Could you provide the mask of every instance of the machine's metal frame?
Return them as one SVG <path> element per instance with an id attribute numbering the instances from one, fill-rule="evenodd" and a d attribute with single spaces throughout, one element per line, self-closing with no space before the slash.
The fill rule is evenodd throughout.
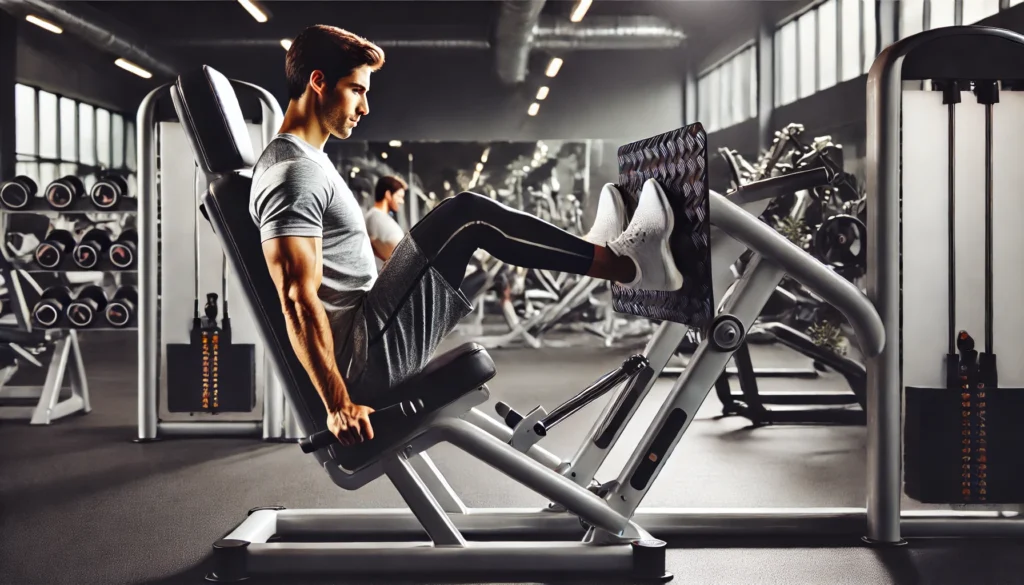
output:
<path id="1" fill-rule="evenodd" d="M 919 80 L 925 77 L 904 75 L 905 59 L 913 52 L 918 75 L 927 69 L 930 78 L 958 77 L 968 79 L 984 68 L 986 78 L 1020 79 L 1019 71 L 994 71 L 1007 64 L 991 43 L 983 47 L 993 54 L 971 52 L 968 62 L 963 50 L 956 52 L 960 60 L 947 59 L 946 51 L 937 50 L 943 42 L 954 44 L 972 35 L 1024 45 L 1024 35 L 990 27 L 970 26 L 932 29 L 901 40 L 884 49 L 873 63 L 867 78 L 867 184 L 868 202 L 866 287 L 869 297 L 877 308 L 890 339 L 883 352 L 868 359 L 867 411 L 867 542 L 893 546 L 904 542 L 900 531 L 914 534 L 901 510 L 902 488 L 902 427 L 901 314 L 902 310 L 900 225 L 901 219 L 901 123 L 903 82 L 910 79 Z M 1011 528 L 998 523 L 986 522 L 971 535 L 1017 534 L 1024 523 L 1013 522 Z M 936 528 L 944 535 L 953 535 L 967 530 L 956 521 L 942 519 Z M 960 71 L 966 62 L 970 63 L 971 73 Z"/>
<path id="2" fill-rule="evenodd" d="M 263 399 L 262 421 L 161 421 L 159 415 L 160 404 L 158 392 L 160 328 L 158 304 L 159 278 L 160 271 L 157 210 L 161 195 L 156 164 L 158 150 L 155 118 L 159 99 L 168 95 L 171 84 L 165 84 L 153 90 L 143 99 L 137 114 L 136 127 L 138 148 L 139 220 L 138 347 L 139 351 L 138 386 L 138 441 L 149 441 L 172 437 L 207 436 L 256 437 L 269 441 L 297 440 L 300 435 L 276 375 L 271 371 L 267 377 Z M 283 119 L 283 113 L 276 99 L 264 89 L 248 83 L 235 81 L 240 85 L 247 86 L 255 92 L 260 101 L 262 110 L 262 130 L 265 141 L 269 141 L 276 133 Z"/>

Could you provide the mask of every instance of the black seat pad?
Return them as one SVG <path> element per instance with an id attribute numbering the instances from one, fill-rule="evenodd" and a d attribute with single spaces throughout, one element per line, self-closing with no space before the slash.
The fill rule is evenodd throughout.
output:
<path id="1" fill-rule="evenodd" d="M 476 343 L 466 343 L 433 359 L 423 371 L 377 397 L 368 406 L 378 409 L 409 399 L 421 399 L 425 407 L 420 413 L 411 417 L 397 419 L 396 424 L 374 424 L 374 440 L 346 447 L 336 444 L 331 447 L 332 458 L 348 471 L 355 471 L 373 462 L 383 453 L 401 446 L 402 441 L 430 415 L 446 407 L 472 391 L 481 387 L 497 373 L 492 359 L 483 347 Z"/>

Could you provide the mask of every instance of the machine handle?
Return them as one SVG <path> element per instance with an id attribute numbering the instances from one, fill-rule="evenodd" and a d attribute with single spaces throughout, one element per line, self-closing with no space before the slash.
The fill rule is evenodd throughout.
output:
<path id="1" fill-rule="evenodd" d="M 370 421 L 377 433 L 385 427 L 396 427 L 408 424 L 407 419 L 423 412 L 424 408 L 424 403 L 422 399 L 411 399 L 388 406 L 369 415 Z M 323 430 L 298 441 L 303 453 L 312 453 L 328 446 L 338 443 L 337 437 L 330 430 Z"/>

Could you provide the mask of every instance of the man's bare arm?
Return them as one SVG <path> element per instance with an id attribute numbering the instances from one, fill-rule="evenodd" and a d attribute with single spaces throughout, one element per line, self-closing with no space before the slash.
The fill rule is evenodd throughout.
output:
<path id="1" fill-rule="evenodd" d="M 320 394 L 328 413 L 337 412 L 350 403 L 346 386 L 338 368 L 334 352 L 333 336 L 327 314 L 317 294 L 322 278 L 322 239 L 309 237 L 280 237 L 263 242 L 263 252 L 272 278 L 279 294 L 291 344 L 298 358 L 308 373 L 316 389 Z"/>
<path id="2" fill-rule="evenodd" d="M 397 242 L 383 242 L 383 241 L 371 238 L 371 246 L 376 257 L 385 262 L 390 258 L 394 250 L 397 246 Z"/>

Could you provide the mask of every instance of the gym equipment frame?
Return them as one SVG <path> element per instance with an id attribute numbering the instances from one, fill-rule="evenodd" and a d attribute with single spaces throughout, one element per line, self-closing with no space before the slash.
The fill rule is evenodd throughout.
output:
<path id="1" fill-rule="evenodd" d="M 139 307 L 138 326 L 139 361 L 138 376 L 138 441 L 143 442 L 169 437 L 210 436 L 259 437 L 267 441 L 284 441 L 298 439 L 298 430 L 279 382 L 270 370 L 264 387 L 262 421 L 174 421 L 160 420 L 160 328 L 159 292 L 160 288 L 160 262 L 158 212 L 161 205 L 162 192 L 157 179 L 158 138 L 156 120 L 157 106 L 160 98 L 168 95 L 171 84 L 167 83 L 153 90 L 142 100 L 137 115 L 138 171 L 139 191 L 139 271 L 138 294 Z M 277 100 L 265 90 L 244 82 L 236 82 L 253 89 L 261 104 L 262 112 L 262 133 L 265 141 L 270 141 L 284 117 Z"/>
<path id="2" fill-rule="evenodd" d="M 548 417 L 540 408 L 517 421 L 513 430 L 473 408 L 487 399 L 486 381 L 493 375 L 493 361 L 474 343 L 435 359 L 426 370 L 391 391 L 399 397 L 407 386 L 420 391 L 420 404 L 441 394 L 462 394 L 450 402 L 404 416 L 420 416 L 416 424 L 381 424 L 374 442 L 340 450 L 330 443 L 316 444 L 319 437 L 330 436 L 312 407 L 316 405 L 299 364 L 289 354 L 282 324 L 276 324 L 278 300 L 261 257 L 246 242 L 259 236 L 246 211 L 252 146 L 238 143 L 237 126 L 244 124 L 228 79 L 206 66 L 200 74 L 181 78 L 171 93 L 195 152 L 211 157 L 200 162 L 212 181 L 202 201 L 235 269 L 246 278 L 247 296 L 284 378 L 294 383 L 284 389 L 297 397 L 304 434 L 311 433 L 302 450 L 313 453 L 337 486 L 352 491 L 386 474 L 406 502 L 421 531 L 406 543 L 299 543 L 282 541 L 300 535 L 306 538 L 339 516 L 337 512 L 257 510 L 215 546 L 216 568 L 211 580 L 236 580 L 251 574 L 311 572 L 351 569 L 351 559 L 359 558 L 360 573 L 387 574 L 459 573 L 463 577 L 484 572 L 546 574 L 554 572 L 653 579 L 666 578 L 664 545 L 631 518 L 695 413 L 779 282 L 787 272 L 845 313 L 866 355 L 878 354 L 884 345 L 884 331 L 877 313 L 861 292 L 736 204 L 715 193 L 710 194 L 714 227 L 738 245 L 713 247 L 712 255 L 735 259 L 746 246 L 759 254 L 746 272 L 695 354 L 691 367 L 678 381 L 617 480 L 591 490 L 591 478 L 687 329 L 667 324 L 652 342 L 651 351 L 587 389 Z M 551 500 L 550 514 L 581 522 L 587 531 L 580 541 L 520 542 L 499 526 L 493 527 L 504 542 L 470 543 L 451 517 L 469 514 L 423 452 L 440 442 L 448 442 Z M 609 405 L 588 442 L 567 466 L 536 446 L 545 427 L 613 386 L 626 369 L 631 381 Z M 797 177 L 830 180 L 828 171 L 816 168 Z M 536 514 L 527 513 L 521 526 L 536 530 Z M 379 526 L 387 527 L 373 511 L 357 512 Z"/>
<path id="3" fill-rule="evenodd" d="M 867 357 L 867 457 L 868 469 L 866 542 L 882 545 L 902 545 L 904 536 L 919 536 L 920 520 L 902 512 L 903 336 L 901 320 L 905 305 L 901 290 L 903 265 L 900 257 L 910 242 L 901 241 L 902 190 L 904 178 L 901 164 L 904 142 L 903 109 L 904 82 L 932 80 L 1018 80 L 1024 78 L 1024 35 L 1001 29 L 978 26 L 959 26 L 929 30 L 901 40 L 884 49 L 872 64 L 867 81 L 867 184 L 868 202 L 866 287 L 868 295 L 877 308 L 890 338 L 881 354 Z M 1019 513 L 994 513 L 986 519 L 967 519 L 961 514 L 935 511 L 928 523 L 929 532 L 936 535 L 1008 536 L 1024 534 L 1024 522 L 1019 522 Z M 994 518 L 1004 515 L 1013 516 L 1017 521 L 999 521 Z"/>

